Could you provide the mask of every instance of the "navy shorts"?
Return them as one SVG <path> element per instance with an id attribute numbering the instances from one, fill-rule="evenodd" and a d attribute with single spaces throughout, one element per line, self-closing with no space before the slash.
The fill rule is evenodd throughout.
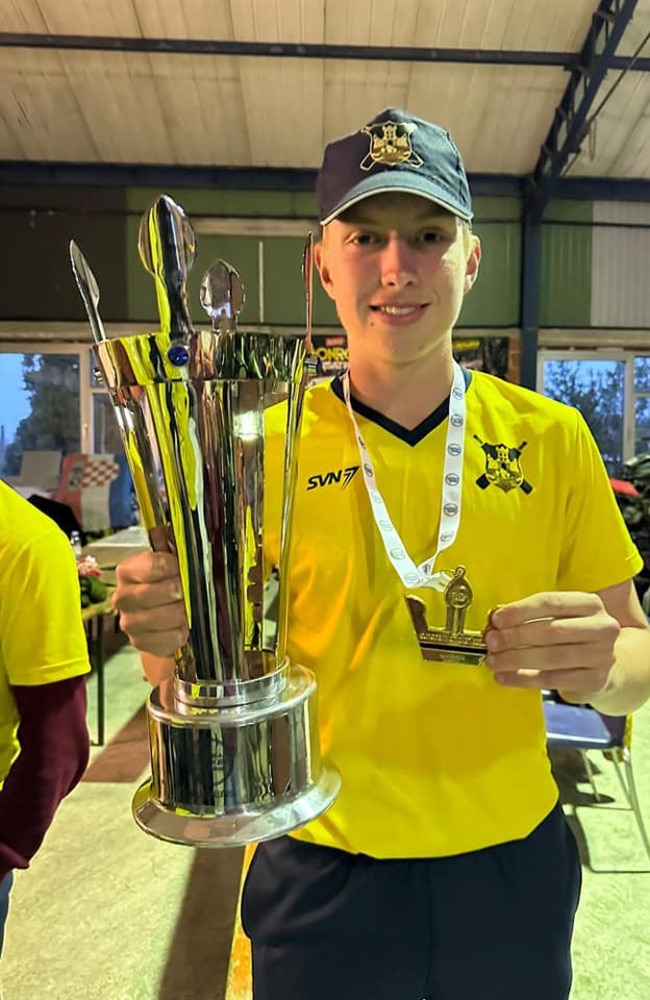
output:
<path id="1" fill-rule="evenodd" d="M 254 1000 L 551 1000 L 567 1000 L 571 983 L 570 939 L 581 886 L 581 870 L 575 841 L 559 804 L 527 838 L 467 854 L 440 859 L 382 860 L 308 844 L 286 837 L 259 846 L 252 861 L 242 898 L 242 922 L 252 943 Z"/>

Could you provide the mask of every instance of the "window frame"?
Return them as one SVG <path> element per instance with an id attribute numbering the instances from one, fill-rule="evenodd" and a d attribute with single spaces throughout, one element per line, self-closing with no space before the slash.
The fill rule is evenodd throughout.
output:
<path id="1" fill-rule="evenodd" d="M 20 340 L 13 343 L 6 341 L 0 342 L 0 354 L 77 355 L 79 365 L 79 414 L 81 451 L 85 454 L 91 453 L 94 439 L 93 426 L 93 413 L 90 382 L 91 368 L 91 349 L 82 344 L 44 342 Z"/>
<path id="2" fill-rule="evenodd" d="M 634 362 L 637 357 L 650 357 L 650 350 L 606 348 L 554 349 L 542 348 L 538 351 L 537 364 L 537 381 L 538 391 L 544 393 L 544 367 L 546 362 L 561 361 L 582 361 L 586 362 L 613 361 L 624 363 L 623 430 L 623 462 L 635 456 L 635 404 L 637 398 L 646 398 L 650 396 L 649 392 L 634 392 Z"/>

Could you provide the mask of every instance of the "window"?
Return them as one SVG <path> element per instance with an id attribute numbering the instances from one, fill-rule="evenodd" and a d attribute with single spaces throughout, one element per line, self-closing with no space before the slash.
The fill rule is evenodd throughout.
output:
<path id="1" fill-rule="evenodd" d="M 90 415 L 92 431 L 92 446 L 91 451 L 98 453 L 118 454 L 124 451 L 123 443 L 120 435 L 118 423 L 114 412 L 110 396 L 103 383 L 94 355 L 90 352 L 89 380 L 90 388 Z"/>
<path id="2" fill-rule="evenodd" d="M 610 475 L 618 475 L 625 460 L 643 451 L 650 451 L 650 356 L 640 355 L 625 351 L 541 351 L 539 359 L 539 387 L 544 394 L 576 407 L 583 415 L 596 440 Z"/>
<path id="3" fill-rule="evenodd" d="M 122 453 L 123 447 L 109 395 L 95 375 L 96 363 L 91 350 L 79 345 L 20 344 L 20 352 L 3 344 L 0 349 L 0 475 L 17 476 L 20 472 L 23 451 L 59 450 L 63 455 L 79 452 Z"/>
<path id="4" fill-rule="evenodd" d="M 21 468 L 23 451 L 59 451 L 63 454 L 82 451 L 82 427 L 80 397 L 80 356 L 78 351 L 58 348 L 52 351 L 0 352 L 0 474 L 19 475 Z"/>
<path id="5" fill-rule="evenodd" d="M 638 454 L 645 451 L 650 451 L 650 356 L 636 356 L 634 360 L 634 453 Z"/>

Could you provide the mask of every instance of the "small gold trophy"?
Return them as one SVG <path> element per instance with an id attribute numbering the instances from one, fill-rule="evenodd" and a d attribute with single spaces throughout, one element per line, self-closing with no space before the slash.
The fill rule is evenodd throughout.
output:
<path id="1" fill-rule="evenodd" d="M 482 632 L 464 629 L 464 624 L 467 611 L 473 600 L 473 592 L 466 578 L 465 566 L 458 566 L 445 589 L 444 595 L 447 607 L 445 628 L 435 629 L 429 627 L 426 620 L 425 605 L 421 598 L 412 594 L 407 595 L 406 599 L 418 636 L 419 642 L 424 660 L 478 665 L 482 663 L 487 652 Z"/>

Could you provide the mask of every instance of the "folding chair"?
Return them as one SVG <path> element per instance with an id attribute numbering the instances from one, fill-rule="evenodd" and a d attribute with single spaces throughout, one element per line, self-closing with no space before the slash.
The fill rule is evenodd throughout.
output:
<path id="1" fill-rule="evenodd" d="M 636 789 L 632 765 L 631 748 L 632 716 L 608 716 L 587 705 L 573 705 L 557 701 L 548 696 L 543 702 L 548 746 L 576 749 L 580 751 L 596 802 L 602 801 L 596 786 L 593 769 L 586 750 L 601 750 L 613 761 L 617 775 L 627 802 L 634 814 L 646 853 L 650 859 L 650 841 L 644 822 Z"/>

